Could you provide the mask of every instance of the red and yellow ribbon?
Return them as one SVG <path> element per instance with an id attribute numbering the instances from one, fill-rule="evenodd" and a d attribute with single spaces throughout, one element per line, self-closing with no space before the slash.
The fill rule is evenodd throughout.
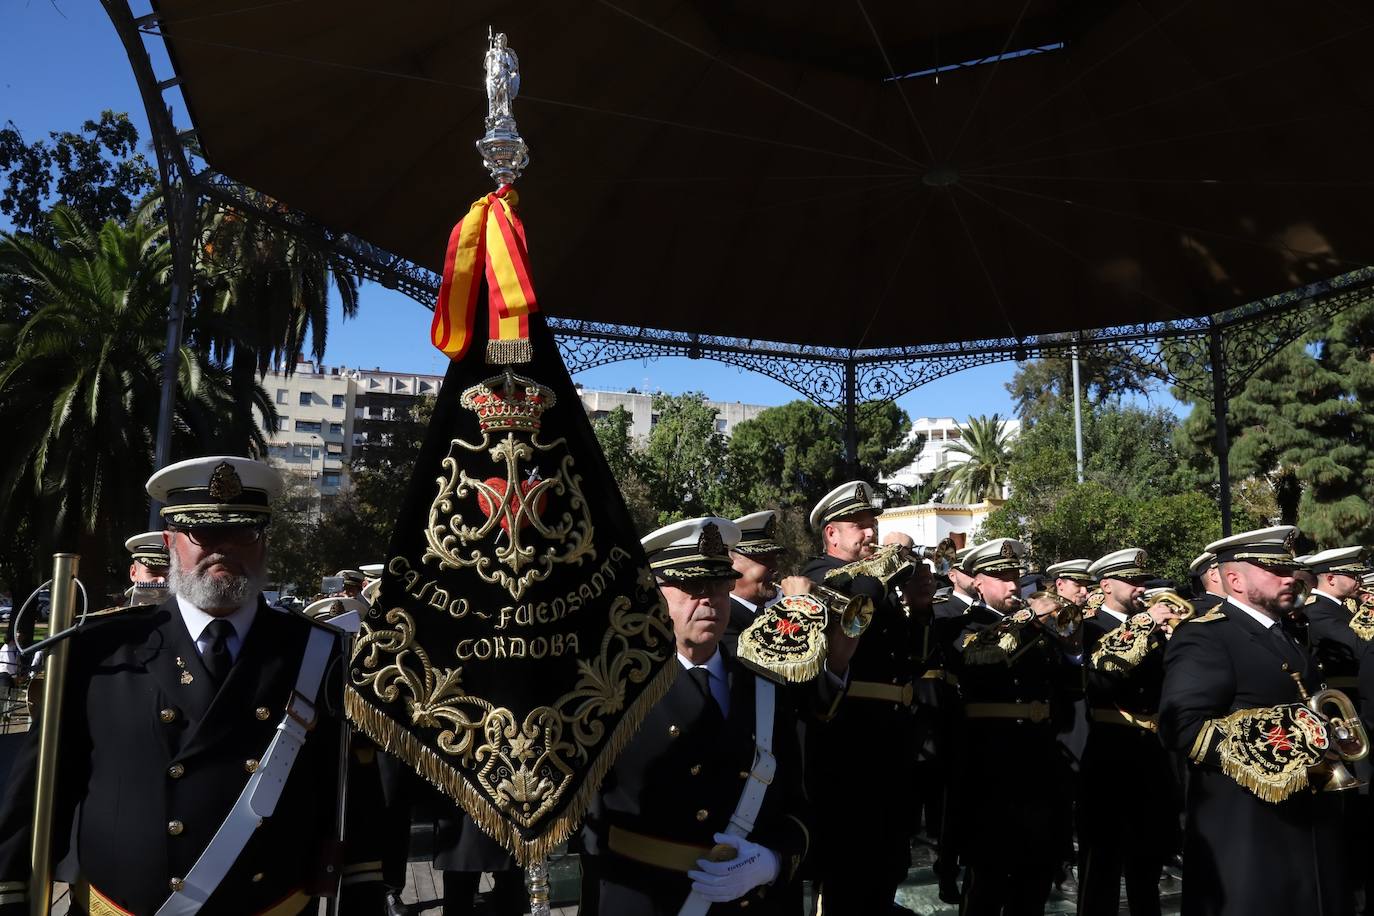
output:
<path id="1" fill-rule="evenodd" d="M 444 262 L 444 272 L 431 329 L 432 343 L 454 361 L 463 358 L 472 340 L 482 270 L 488 285 L 489 336 L 486 361 L 496 364 L 526 363 L 533 359 L 529 335 L 529 315 L 538 309 L 529 270 L 527 246 L 523 226 L 515 212 L 518 195 L 508 185 L 477 200 L 452 231 Z"/>

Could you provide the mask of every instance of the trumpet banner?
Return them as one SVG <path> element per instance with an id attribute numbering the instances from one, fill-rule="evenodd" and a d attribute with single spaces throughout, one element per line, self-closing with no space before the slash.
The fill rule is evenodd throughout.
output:
<path id="1" fill-rule="evenodd" d="M 480 826 L 525 864 L 544 856 L 578 827 L 606 772 L 676 673 L 670 621 L 625 506 L 543 316 L 531 308 L 518 317 L 529 346 L 518 365 L 500 334 L 512 296 L 489 305 L 491 321 L 455 321 L 471 334 L 447 373 L 394 530 L 377 599 L 364 622 L 350 666 L 349 715 L 360 729 L 455 800 Z M 487 209 L 481 223 L 504 231 Z M 468 298 L 470 277 L 453 285 Z"/>

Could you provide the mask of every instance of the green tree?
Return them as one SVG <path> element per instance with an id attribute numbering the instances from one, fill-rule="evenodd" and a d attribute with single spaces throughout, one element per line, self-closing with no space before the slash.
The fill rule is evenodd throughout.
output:
<path id="1" fill-rule="evenodd" d="M 639 452 L 632 433 L 632 415 L 622 404 L 603 416 L 593 421 L 593 430 L 613 476 L 616 481 L 636 529 L 643 536 L 658 527 L 659 511 L 653 502 L 652 489 L 645 478 L 649 468 Z"/>
<path id="2" fill-rule="evenodd" d="M 47 139 L 26 144 L 18 128 L 10 121 L 0 132 L 0 171 L 6 178 L 0 197 L 0 213 L 7 215 L 15 230 L 50 241 L 54 240 L 48 211 L 59 204 L 66 207 L 89 225 L 100 225 L 110 218 L 121 222 L 130 217 L 139 202 L 157 186 L 157 173 L 138 150 L 138 132 L 127 114 L 105 110 L 98 121 L 86 120 L 79 132 L 52 131 Z"/>
<path id="3" fill-rule="evenodd" d="M 1296 524 L 1315 548 L 1326 548 L 1374 541 L 1374 418 L 1366 408 L 1374 399 L 1374 303 L 1363 303 L 1341 313 L 1264 362 L 1236 396 L 1229 399 L 1228 424 L 1232 492 L 1241 508 L 1267 513 L 1260 521 Z M 1197 487 L 1217 488 L 1211 404 L 1195 399 L 1192 411 L 1175 439 Z"/>
<path id="4" fill-rule="evenodd" d="M 651 406 L 655 419 L 643 448 L 639 466 L 660 526 L 679 519 L 720 513 L 732 502 L 728 491 L 726 465 L 727 439 L 716 427 L 716 410 L 705 403 L 704 395 L 698 391 L 678 395 L 655 394 Z"/>
<path id="5" fill-rule="evenodd" d="M 1079 360 L 1081 397 L 1086 408 L 1092 409 L 1130 394 L 1146 395 L 1158 385 L 1153 369 L 1133 354 L 1120 352 L 1106 353 L 1087 349 Z M 1016 405 L 1016 415 L 1023 420 L 1036 420 L 1044 411 L 1056 409 L 1062 403 L 1072 403 L 1073 395 L 1072 359 L 1065 357 L 1047 357 L 1019 363 L 1014 376 L 1005 386 Z"/>
<path id="6" fill-rule="evenodd" d="M 27 518 L 44 557 L 52 545 L 75 546 L 83 556 L 83 576 L 99 597 L 113 545 L 145 526 L 146 501 L 140 484 L 149 477 L 160 395 L 162 354 L 165 342 L 170 258 L 154 200 L 149 200 L 122 226 L 112 219 L 93 229 L 73 210 L 60 204 L 51 214 L 51 243 L 26 235 L 0 233 L 0 274 L 24 284 L 34 309 L 26 318 L 0 323 L 0 417 L 7 432 L 7 459 L 0 480 L 0 526 L 10 531 Z M 236 433 L 229 418 L 254 411 L 275 425 L 275 407 L 259 385 L 242 401 L 230 389 L 225 371 L 186 345 L 179 349 L 174 441 L 182 452 L 265 452 L 265 443 L 254 422 L 247 435 Z"/>
<path id="7" fill-rule="evenodd" d="M 991 416 L 969 417 L 959 440 L 947 446 L 948 451 L 964 456 L 964 461 L 948 465 L 937 473 L 938 485 L 944 489 L 948 500 L 957 503 L 976 503 L 1002 497 L 1008 474 L 1011 451 L 1012 433 L 1004 425 L 998 413 Z"/>
<path id="8" fill-rule="evenodd" d="M 844 462 L 844 426 L 834 414 L 809 401 L 799 400 L 761 411 L 758 416 L 735 426 L 729 441 L 729 452 L 732 505 L 744 513 L 769 508 L 800 507 L 808 512 L 817 500 L 850 477 Z M 859 475 L 872 483 L 910 464 L 924 445 L 924 438 L 911 436 L 911 422 L 906 412 L 892 402 L 875 402 L 861 405 L 857 412 Z"/>

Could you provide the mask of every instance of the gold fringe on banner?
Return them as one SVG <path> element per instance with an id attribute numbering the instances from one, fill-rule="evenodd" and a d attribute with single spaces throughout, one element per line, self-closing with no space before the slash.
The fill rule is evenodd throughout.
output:
<path id="1" fill-rule="evenodd" d="M 1245 763 L 1223 756 L 1220 769 L 1229 777 L 1264 801 L 1278 804 L 1309 785 L 1308 774 L 1304 768 L 1281 777 L 1254 769 Z"/>
<path id="2" fill-rule="evenodd" d="M 350 684 L 345 692 L 345 706 L 348 717 L 359 729 L 384 750 L 398 757 L 434 786 L 456 801 L 481 829 L 512 853 L 521 867 L 546 858 L 580 826 L 607 773 L 636 732 L 651 707 L 665 695 L 681 667 L 669 659 L 617 722 L 613 733 L 583 776 L 581 784 L 562 813 L 547 824 L 536 839 L 527 842 L 485 795 L 475 789 L 457 773 L 450 762 L 420 741 L 409 731 L 369 702 Z"/>
<path id="3" fill-rule="evenodd" d="M 533 359 L 533 349 L 531 341 L 527 338 L 517 339 L 488 339 L 486 353 L 486 362 L 491 365 L 510 365 L 530 363 Z"/>

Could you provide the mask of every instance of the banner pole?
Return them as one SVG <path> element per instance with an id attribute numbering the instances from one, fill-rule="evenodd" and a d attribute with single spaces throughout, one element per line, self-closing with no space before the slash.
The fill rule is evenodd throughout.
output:
<path id="1" fill-rule="evenodd" d="M 531 907 L 531 916 L 550 916 L 550 893 L 548 863 L 547 858 L 543 857 L 531 862 L 526 868 L 526 886 L 530 897 Z"/>

